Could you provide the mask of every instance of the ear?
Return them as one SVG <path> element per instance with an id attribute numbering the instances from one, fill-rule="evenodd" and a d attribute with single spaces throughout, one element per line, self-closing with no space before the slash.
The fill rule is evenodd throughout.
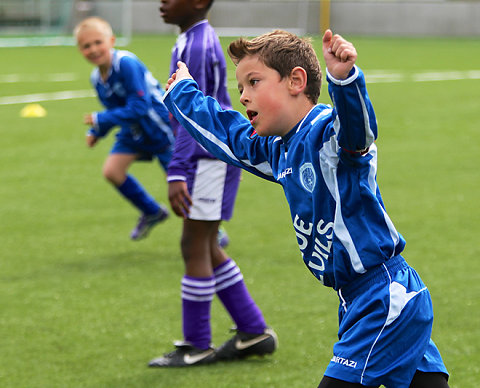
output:
<path id="1" fill-rule="evenodd" d="M 198 10 L 202 10 L 206 9 L 211 0 L 195 0 L 194 3 L 194 8 Z"/>
<path id="2" fill-rule="evenodd" d="M 304 68 L 298 66 L 293 68 L 290 74 L 289 79 L 289 89 L 291 94 L 295 96 L 301 93 L 305 90 L 307 83 L 307 74 Z"/>
<path id="3" fill-rule="evenodd" d="M 111 38 L 111 46 L 114 47 L 115 45 L 116 40 L 116 36 L 114 35 L 112 35 Z"/>

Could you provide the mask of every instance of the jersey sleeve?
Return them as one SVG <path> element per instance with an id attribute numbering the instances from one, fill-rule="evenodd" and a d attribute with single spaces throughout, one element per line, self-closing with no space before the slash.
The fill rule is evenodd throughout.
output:
<path id="1" fill-rule="evenodd" d="M 346 80 L 338 80 L 334 78 L 327 72 L 328 88 L 330 96 L 334 105 L 334 129 L 337 135 L 338 143 L 342 150 L 348 153 L 357 153 L 361 154 L 367 151 L 376 139 L 378 134 L 375 114 L 366 89 L 365 80 L 363 73 L 358 67 L 354 66 L 349 76 Z"/>
<path id="2" fill-rule="evenodd" d="M 269 148 L 270 139 L 257 136 L 249 121 L 239 112 L 232 110 L 224 110 L 214 98 L 205 95 L 199 90 L 196 82 L 192 80 L 183 80 L 171 85 L 164 97 L 164 102 L 171 113 L 190 134 L 200 144 L 217 158 L 227 163 L 244 169 L 267 180 L 274 181 L 271 164 Z"/>
<path id="3" fill-rule="evenodd" d="M 124 106 L 112 108 L 98 113 L 96 119 L 96 129 L 100 135 L 106 134 L 112 127 L 128 125 L 137 122 L 142 117 L 147 115 L 149 107 L 148 91 L 143 70 L 139 63 L 134 59 L 127 56 L 121 59 L 120 64 L 120 72 L 122 76 L 123 83 L 126 93 L 126 102 Z"/>

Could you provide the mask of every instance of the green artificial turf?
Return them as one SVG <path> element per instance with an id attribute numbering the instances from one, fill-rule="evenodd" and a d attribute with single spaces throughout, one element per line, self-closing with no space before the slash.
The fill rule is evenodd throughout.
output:
<path id="1" fill-rule="evenodd" d="M 274 356 L 186 369 L 148 369 L 148 360 L 172 349 L 172 340 L 181 338 L 180 280 L 184 270 L 179 248 L 181 220 L 173 217 L 155 229 L 147 240 L 132 242 L 128 237 L 138 215 L 102 178 L 101 167 L 113 139 L 112 135 L 92 150 L 85 146 L 83 114 L 100 109 L 95 97 L 38 102 L 48 111 L 45 118 L 20 118 L 25 103 L 9 104 L 5 97 L 90 89 L 88 78 L 91 67 L 73 47 L 0 48 L 0 145 L 0 386 L 5 388 L 104 387 L 112 388 L 191 387 L 204 388 L 317 387 L 330 358 L 337 331 L 337 297 L 333 291 L 319 284 L 303 265 L 281 187 L 244 173 L 233 219 L 225 225 L 232 241 L 227 251 L 241 267 L 250 291 L 279 337 L 280 346 Z M 480 212 L 479 135 L 480 79 L 466 79 L 469 71 L 480 71 L 479 39 L 409 39 L 349 37 L 357 46 L 359 66 L 365 71 L 369 93 L 375 107 L 379 128 L 379 158 L 378 181 L 388 213 L 408 243 L 403 256 L 416 268 L 431 291 L 436 316 L 432 335 L 451 374 L 450 387 L 475 388 L 480 374 L 480 250 L 478 244 Z M 139 55 L 163 85 L 168 77 L 171 46 L 175 36 L 137 36 L 127 48 Z M 137 163 L 131 171 L 155 197 L 167 204 L 165 175 L 157 163 Z M 216 299 L 212 308 L 213 342 L 218 345 L 229 338 L 232 323 Z M 457 80 L 417 81 L 428 73 L 461 72 Z M 234 107 L 240 110 L 233 65 L 229 62 L 229 85 Z M 70 74 L 71 80 L 53 82 L 54 74 Z M 322 90 L 321 102 L 329 102 L 327 90 Z M 375 81 L 378 74 L 387 74 L 384 82 Z M 315 46 L 320 50 L 321 38 L 314 37 Z M 232 39 L 222 38 L 223 47 Z"/>

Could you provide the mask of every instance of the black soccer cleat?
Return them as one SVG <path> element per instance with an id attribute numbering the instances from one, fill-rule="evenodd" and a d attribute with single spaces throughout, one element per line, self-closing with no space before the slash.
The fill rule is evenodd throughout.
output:
<path id="1" fill-rule="evenodd" d="M 258 356 L 262 356 L 273 353 L 278 346 L 278 341 L 276 333 L 272 329 L 267 327 L 262 334 L 253 334 L 247 333 L 237 330 L 237 332 L 234 336 L 219 347 L 215 352 L 215 356 L 217 360 L 227 360 L 242 359 L 247 357 L 256 355 Z"/>
<path id="2" fill-rule="evenodd" d="M 173 351 L 164 355 L 164 356 L 151 360 L 148 365 L 150 367 L 185 367 L 199 365 L 209 364 L 215 361 L 215 350 L 211 347 L 207 349 L 200 349 L 187 342 L 177 342 L 173 344 L 177 348 Z"/>

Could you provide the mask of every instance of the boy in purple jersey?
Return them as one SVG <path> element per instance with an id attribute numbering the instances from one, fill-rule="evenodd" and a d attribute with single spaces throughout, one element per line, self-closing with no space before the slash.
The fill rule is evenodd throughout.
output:
<path id="1" fill-rule="evenodd" d="M 262 313 L 248 292 L 239 268 L 219 245 L 217 239 L 220 223 L 231 218 L 240 178 L 240 170 L 217 159 L 196 142 L 174 119 L 171 124 L 176 131 L 176 143 L 174 153 L 168 169 L 169 198 L 173 211 L 184 219 L 181 246 L 182 255 L 185 263 L 185 273 L 181 282 L 182 312 L 184 341 L 175 343 L 175 350 L 149 362 L 150 367 L 177 367 L 210 363 L 217 360 L 228 360 L 273 353 L 277 346 L 276 333 L 267 326 Z M 230 99 L 227 92 L 226 63 L 220 42 L 205 16 L 214 0 L 161 0 L 160 13 L 166 23 L 179 25 L 181 32 L 173 49 L 171 62 L 173 72 L 179 59 L 188 63 L 203 92 L 217 99 L 224 108 L 231 108 Z M 216 293 L 236 325 L 236 334 L 215 351 L 211 344 L 210 307 Z"/>
<path id="2" fill-rule="evenodd" d="M 374 110 L 367 92 L 363 72 L 355 64 L 358 55 L 353 44 L 327 30 L 323 37 L 323 54 L 327 70 L 328 89 L 334 106 L 318 104 L 321 82 L 321 71 L 317 56 L 310 42 L 285 31 L 274 31 L 250 40 L 238 39 L 230 44 L 228 51 L 235 65 L 240 101 L 246 108 L 246 117 L 239 112 L 223 109 L 217 102 L 200 91 L 184 63 L 179 62 L 177 71 L 168 81 L 164 101 L 170 111 L 204 147 L 223 160 L 281 185 L 288 201 L 299 248 L 305 265 L 321 283 L 336 290 L 339 298 L 339 322 L 338 339 L 333 348 L 333 355 L 318 388 L 386 387 L 391 388 L 447 388 L 448 373 L 431 337 L 433 310 L 429 292 L 417 273 L 401 256 L 406 241 L 395 229 L 386 211 L 376 182 L 377 152 L 375 141 L 378 133 Z M 311 303 L 319 303 L 314 297 Z"/>
<path id="3" fill-rule="evenodd" d="M 91 81 L 105 110 L 84 115 L 84 123 L 91 127 L 87 134 L 86 143 L 91 148 L 115 126 L 121 126 L 116 136 L 116 141 L 103 166 L 103 175 L 118 191 L 126 199 L 140 211 L 141 215 L 136 226 L 131 233 L 131 239 L 139 240 L 147 236 L 153 227 L 167 218 L 169 213 L 166 207 L 157 203 L 131 174 L 127 174 L 130 165 L 137 160 L 150 160 L 156 156 L 165 171 L 171 158 L 174 136 L 169 123 L 168 112 L 161 101 L 162 91 L 159 84 L 141 61 L 132 53 L 114 49 L 115 37 L 111 27 L 103 18 L 91 17 L 82 21 L 75 27 L 74 34 L 80 51 L 87 60 L 96 66 L 91 75 Z"/>

